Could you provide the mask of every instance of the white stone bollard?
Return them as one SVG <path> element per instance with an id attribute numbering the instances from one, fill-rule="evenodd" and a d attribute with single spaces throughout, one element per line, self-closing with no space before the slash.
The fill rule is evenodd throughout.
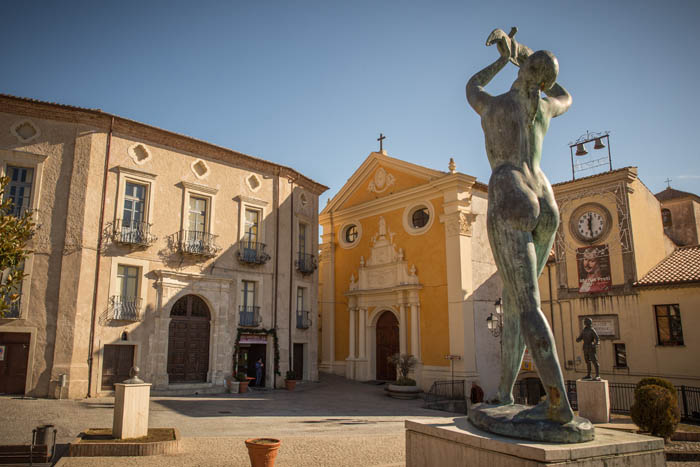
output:
<path id="1" fill-rule="evenodd" d="M 151 383 L 115 383 L 115 402 L 112 433 L 113 437 L 120 439 L 136 438 L 146 436 L 148 432 L 149 408 Z"/>
<path id="2" fill-rule="evenodd" d="M 580 379 L 576 381 L 576 386 L 579 416 L 587 419 L 594 423 L 608 423 L 610 419 L 610 407 L 609 386 L 607 380 L 582 380 Z"/>

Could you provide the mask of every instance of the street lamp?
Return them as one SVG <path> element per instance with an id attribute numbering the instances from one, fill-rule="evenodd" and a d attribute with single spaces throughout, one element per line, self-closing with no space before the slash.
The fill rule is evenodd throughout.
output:
<path id="1" fill-rule="evenodd" d="M 502 309 L 502 300 L 500 297 L 494 304 L 495 309 L 495 313 L 492 312 L 486 319 L 487 323 L 487 327 L 494 337 L 498 337 L 501 335 L 503 326 Z"/>

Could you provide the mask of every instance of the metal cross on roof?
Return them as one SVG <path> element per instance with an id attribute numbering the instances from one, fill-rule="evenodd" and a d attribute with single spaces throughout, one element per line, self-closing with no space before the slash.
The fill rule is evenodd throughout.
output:
<path id="1" fill-rule="evenodd" d="M 670 183 L 672 180 L 668 178 L 664 181 L 667 183 L 667 187 L 670 188 Z"/>
<path id="2" fill-rule="evenodd" d="M 380 145 L 380 152 L 384 151 L 383 150 L 383 140 L 387 138 L 381 133 L 380 132 L 380 136 L 377 140 L 379 141 Z"/>

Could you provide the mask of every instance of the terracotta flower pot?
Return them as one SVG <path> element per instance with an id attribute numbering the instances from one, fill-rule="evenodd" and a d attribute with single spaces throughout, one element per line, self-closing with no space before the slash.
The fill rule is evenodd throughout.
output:
<path id="1" fill-rule="evenodd" d="M 281 442 L 279 439 L 267 438 L 254 438 L 245 441 L 252 467 L 273 467 Z"/>
<path id="2" fill-rule="evenodd" d="M 247 381 L 243 382 L 242 380 L 239 384 L 239 393 L 246 393 L 248 389 L 249 382 Z"/>
<path id="3" fill-rule="evenodd" d="M 285 380 L 286 389 L 290 391 L 294 390 L 296 385 L 296 380 Z"/>

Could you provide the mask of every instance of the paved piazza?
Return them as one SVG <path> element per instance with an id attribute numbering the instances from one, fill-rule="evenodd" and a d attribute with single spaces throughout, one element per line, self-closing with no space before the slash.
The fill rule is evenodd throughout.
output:
<path id="1" fill-rule="evenodd" d="M 243 440 L 252 437 L 277 437 L 283 442 L 276 462 L 277 466 L 306 465 L 404 465 L 404 419 L 444 417 L 447 423 L 458 414 L 422 409 L 422 400 L 397 400 L 387 397 L 382 386 L 349 381 L 337 376 L 322 374 L 320 383 L 300 383 L 294 392 L 278 390 L 237 395 L 194 396 L 186 397 L 152 397 L 150 408 L 150 427 L 178 427 L 184 439 L 184 452 L 178 455 L 134 458 L 62 458 L 58 466 L 99 466 L 104 465 L 137 466 L 213 466 L 250 465 Z M 29 444 L 32 428 L 49 422 L 58 428 L 58 443 L 67 443 L 87 427 L 111 427 L 114 398 L 71 400 L 26 399 L 0 397 L 0 436 L 5 444 Z"/>

